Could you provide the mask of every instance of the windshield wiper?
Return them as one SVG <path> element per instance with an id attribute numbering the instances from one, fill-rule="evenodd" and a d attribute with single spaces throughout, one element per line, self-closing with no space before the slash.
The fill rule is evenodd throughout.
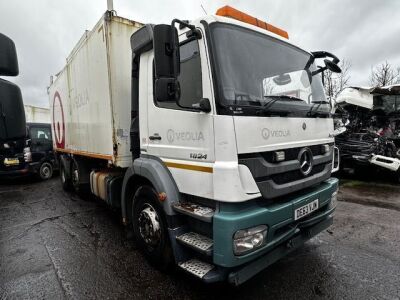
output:
<path id="1" fill-rule="evenodd" d="M 271 111 L 270 108 L 273 105 L 279 100 L 290 101 L 303 101 L 302 99 L 291 96 L 285 95 L 275 95 L 271 96 L 264 96 L 265 99 L 271 99 L 271 100 L 262 106 L 259 110 L 260 111 L 264 113 L 269 112 L 279 113 L 281 114 L 285 113 L 285 115 L 289 114 L 289 112 L 287 111 L 279 110 L 275 110 Z"/>
<path id="2" fill-rule="evenodd" d="M 321 115 L 325 116 L 330 113 L 328 112 L 324 112 L 318 111 L 319 107 L 323 104 L 330 104 L 330 102 L 328 101 L 314 101 L 310 109 L 307 113 L 308 116 L 313 117 L 317 115 Z M 315 110 L 314 107 L 316 105 L 317 105 L 318 103 L 318 105 Z"/>

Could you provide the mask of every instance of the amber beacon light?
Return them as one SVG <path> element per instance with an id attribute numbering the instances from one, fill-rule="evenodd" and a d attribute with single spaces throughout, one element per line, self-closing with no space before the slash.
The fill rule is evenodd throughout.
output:
<path id="1" fill-rule="evenodd" d="M 287 39 L 289 39 L 288 33 L 286 31 L 258 19 L 238 10 L 229 6 L 226 6 L 219 8 L 216 13 L 216 15 L 221 16 L 228 17 L 259 27 L 276 34 Z"/>

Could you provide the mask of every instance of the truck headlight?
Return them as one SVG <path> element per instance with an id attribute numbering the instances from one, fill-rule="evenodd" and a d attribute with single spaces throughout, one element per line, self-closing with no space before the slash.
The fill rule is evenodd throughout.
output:
<path id="1" fill-rule="evenodd" d="M 264 245 L 265 246 L 268 227 L 265 225 L 261 225 L 254 227 L 236 231 L 233 238 L 233 246 L 235 255 L 242 255 L 255 250 L 259 248 Z"/>
<path id="2" fill-rule="evenodd" d="M 335 208 L 337 204 L 337 196 L 338 190 L 336 190 L 333 194 L 332 192 L 331 200 L 329 205 L 329 209 Z"/>
<path id="3" fill-rule="evenodd" d="M 31 162 L 32 160 L 32 155 L 30 147 L 25 147 L 23 151 L 24 155 L 24 158 L 25 162 Z"/>

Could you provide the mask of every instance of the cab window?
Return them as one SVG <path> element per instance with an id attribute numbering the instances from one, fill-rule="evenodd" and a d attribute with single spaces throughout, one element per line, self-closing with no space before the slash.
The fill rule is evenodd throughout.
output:
<path id="1" fill-rule="evenodd" d="M 180 46 L 180 74 L 178 78 L 180 84 L 181 92 L 180 105 L 186 108 L 179 107 L 175 101 L 167 102 L 160 102 L 156 101 L 156 105 L 163 108 L 178 109 L 188 109 L 199 103 L 202 98 L 202 78 L 200 54 L 198 40 L 194 40 L 186 44 Z M 154 67 L 153 69 L 153 75 L 154 73 Z"/>
<path id="2" fill-rule="evenodd" d="M 46 140 L 51 141 L 51 132 L 50 128 L 42 127 L 31 127 L 30 130 L 30 137 L 33 141 L 36 140 L 42 140 L 42 141 Z"/>

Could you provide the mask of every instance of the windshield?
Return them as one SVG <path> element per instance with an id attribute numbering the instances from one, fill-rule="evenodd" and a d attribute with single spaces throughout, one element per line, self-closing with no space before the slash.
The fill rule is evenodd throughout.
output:
<path id="1" fill-rule="evenodd" d="M 215 52 L 216 66 L 220 104 L 225 112 L 253 115 L 260 112 L 266 115 L 278 113 L 287 116 L 315 117 L 317 112 L 328 115 L 329 105 L 326 100 L 320 75 L 312 76 L 312 71 L 317 70 L 310 54 L 296 47 L 279 40 L 252 30 L 233 25 L 218 23 L 210 25 L 212 34 L 213 44 Z"/>

